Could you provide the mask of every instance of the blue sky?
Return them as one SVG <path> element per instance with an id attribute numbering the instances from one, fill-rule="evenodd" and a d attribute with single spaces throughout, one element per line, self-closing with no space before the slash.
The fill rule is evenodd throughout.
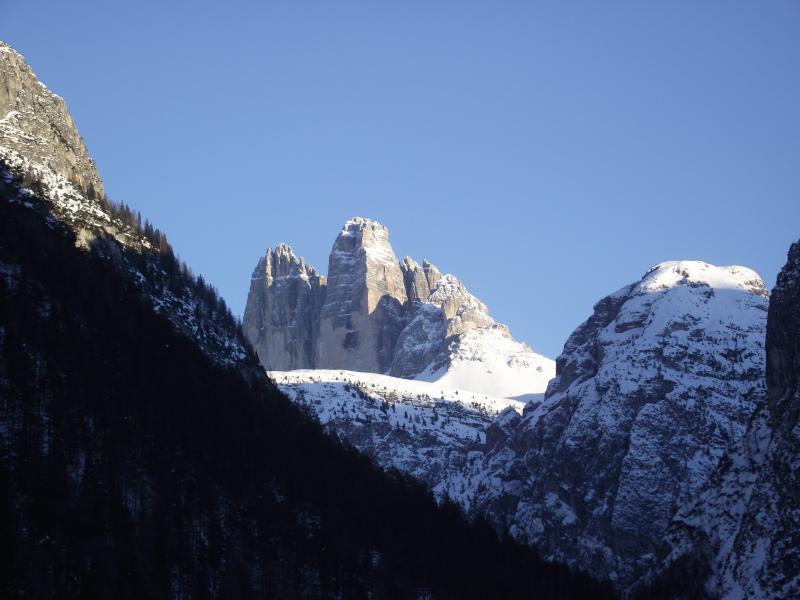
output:
<path id="1" fill-rule="evenodd" d="M 717 264 L 742 264 L 758 270 L 771 288 L 790 243 L 800 237 L 800 13 L 799 2 L 403 2 L 135 2 L 0 0 L 0 37 L 22 52 L 42 80 L 65 99 L 104 177 L 109 196 L 134 206 L 166 232 L 182 258 L 216 285 L 237 313 L 242 312 L 252 269 L 265 248 L 283 240 L 324 273 L 332 242 L 345 219 L 362 214 L 387 224 L 396 253 L 426 259 L 461 278 L 519 338 L 552 357 L 600 297 L 640 277 L 650 265 L 669 259 L 700 259 Z"/>

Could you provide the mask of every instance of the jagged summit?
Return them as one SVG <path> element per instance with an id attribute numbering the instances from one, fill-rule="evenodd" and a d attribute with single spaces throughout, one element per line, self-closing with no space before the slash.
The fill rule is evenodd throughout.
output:
<path id="1" fill-rule="evenodd" d="M 251 279 L 251 288 L 243 322 L 243 327 L 246 337 L 258 350 L 261 361 L 281 370 L 303 368 L 314 361 L 316 353 L 315 344 L 318 334 L 320 310 L 325 288 L 325 278 L 319 275 L 315 269 L 296 256 L 290 246 L 280 242 L 274 248 L 269 248 L 257 264 Z M 257 321 L 248 316 L 254 314 L 269 315 L 269 320 Z M 270 293 L 257 293 L 266 289 Z"/>
<path id="2" fill-rule="evenodd" d="M 554 370 L 553 362 L 512 339 L 506 327 L 499 326 L 491 317 L 488 310 L 454 275 L 444 275 L 427 259 L 421 265 L 410 257 L 398 260 L 389 241 L 389 228 L 378 222 L 361 216 L 347 220 L 334 242 L 329 259 L 328 278 L 323 278 L 308 264 L 303 268 L 290 249 L 277 250 L 288 264 L 281 272 L 285 277 L 298 279 L 296 283 L 274 280 L 275 254 L 271 250 L 260 260 L 253 277 L 244 318 L 245 330 L 267 370 L 316 369 L 342 369 L 437 381 L 447 378 L 447 384 L 460 388 L 464 376 L 469 388 L 484 394 L 521 396 L 542 392 Z M 301 354 L 293 349 L 299 344 L 305 349 Z"/>
<path id="3" fill-rule="evenodd" d="M 345 222 L 342 228 L 341 232 L 369 229 L 378 229 L 387 230 L 386 226 L 376 220 L 365 217 L 355 216 Z"/>
<path id="4" fill-rule="evenodd" d="M 396 258 L 389 242 L 389 231 L 387 227 L 377 221 L 362 217 L 354 217 L 345 222 L 337 238 L 332 251 L 332 256 L 338 252 L 349 253 L 347 252 L 362 251 L 371 256 L 373 260 L 385 262 L 398 263 Z M 333 269 L 336 265 L 330 261 L 328 269 Z M 329 276 L 333 275 L 333 271 L 329 270 Z"/>
<path id="5" fill-rule="evenodd" d="M 281 254 L 285 254 L 292 255 L 294 254 L 291 246 L 284 242 L 279 242 L 275 245 L 274 252 Z M 267 250 L 268 252 L 273 249 L 268 248 Z"/>
<path id="6" fill-rule="evenodd" d="M 316 270 L 311 266 L 306 264 L 304 258 L 296 256 L 293 251 L 291 246 L 280 241 L 274 248 L 268 248 L 265 254 L 265 257 L 260 260 L 253 274 L 254 278 L 264 275 L 271 278 L 297 275 L 301 277 L 307 278 L 311 276 L 318 276 Z"/>

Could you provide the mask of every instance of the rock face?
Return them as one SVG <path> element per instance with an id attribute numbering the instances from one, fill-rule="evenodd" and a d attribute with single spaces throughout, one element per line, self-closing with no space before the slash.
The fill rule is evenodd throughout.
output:
<path id="1" fill-rule="evenodd" d="M 493 326 L 495 321 L 489 316 L 487 307 L 465 289 L 462 283 L 452 275 L 440 276 L 436 270 L 436 284 L 426 297 L 424 303 L 413 306 L 411 321 L 404 331 L 397 346 L 390 374 L 401 377 L 413 377 L 419 374 L 429 375 L 449 366 L 450 362 L 449 354 L 441 344 L 437 343 L 440 339 L 450 340 L 473 329 Z M 420 285 L 414 285 L 415 290 L 426 289 L 427 280 L 423 279 Z M 436 269 L 430 266 L 431 271 Z"/>
<path id="2" fill-rule="evenodd" d="M 265 257 L 260 260 L 253 274 L 243 326 L 247 337 L 257 349 L 261 363 L 274 370 L 287 370 L 307 368 L 315 362 L 320 314 L 325 288 L 325 278 L 321 276 L 301 258 L 296 257 L 288 245 L 280 244 L 274 249 L 268 249 Z"/>
<path id="3" fill-rule="evenodd" d="M 84 194 L 90 197 L 103 196 L 103 186 L 94 162 L 90 157 L 62 98 L 51 92 L 36 77 L 21 55 L 0 40 L 0 141 L 3 146 L 16 152 L 31 162 L 43 165 L 70 182 Z"/>
<path id="4" fill-rule="evenodd" d="M 489 396 L 520 397 L 543 392 L 554 371 L 554 363 L 513 339 L 507 328 L 494 322 L 484 304 L 474 297 L 454 275 L 442 275 L 434 265 L 424 260 L 421 266 L 409 257 L 399 263 L 390 244 L 387 227 L 369 219 L 354 218 L 345 223 L 331 250 L 327 280 L 294 256 L 288 247 L 281 246 L 260 260 L 253 277 L 244 318 L 245 332 L 268 371 L 303 369 L 338 369 L 386 374 L 397 377 L 435 381 L 449 388 L 462 388 Z"/>
<path id="5" fill-rule="evenodd" d="M 221 311 L 202 298 L 185 273 L 165 274 L 164 265 L 177 265 L 164 238 L 157 245 L 133 222 L 132 213 L 116 212 L 104 198 L 102 182 L 63 100 L 40 83 L 21 55 L 0 41 L 0 196 L 43 215 L 52 229 L 66 229 L 75 236 L 77 246 L 99 254 L 130 274 L 142 293 L 152 301 L 155 310 L 166 317 L 178 331 L 195 340 L 206 353 L 216 361 L 228 365 L 239 365 L 246 355 L 245 345 Z"/>
<path id="6" fill-rule="evenodd" d="M 412 302 L 424 302 L 436 288 L 442 276 L 438 269 L 425 259 L 421 268 L 411 257 L 405 257 L 400 266 L 403 272 L 406 289 L 407 298 Z"/>
<path id="7" fill-rule="evenodd" d="M 330 255 L 326 299 L 321 311 L 320 334 L 317 345 L 319 366 L 382 373 L 390 366 L 395 343 L 405 324 L 405 306 L 407 298 L 403 273 L 391 247 L 387 228 L 376 222 L 361 218 L 354 218 L 345 223 L 334 244 Z"/>
<path id="8" fill-rule="evenodd" d="M 656 550 L 676 508 L 697 496 L 729 445 L 742 437 L 764 391 L 764 340 L 768 299 L 763 283 L 753 271 L 740 267 L 715 267 L 702 262 L 665 262 L 651 269 L 642 279 L 599 301 L 592 316 L 571 335 L 557 361 L 557 375 L 549 385 L 543 403 L 530 403 L 514 428 L 500 427 L 476 482 L 475 506 L 501 525 L 509 526 L 516 537 L 536 543 L 547 558 L 564 560 L 625 587 L 654 562 Z"/>
<path id="9" fill-rule="evenodd" d="M 766 343 L 766 395 L 762 397 L 746 433 L 720 461 L 720 466 L 697 500 L 687 504 L 673 519 L 662 552 L 663 560 L 654 571 L 658 588 L 674 595 L 732 598 L 798 598 L 800 593 L 800 247 L 800 242 L 793 244 L 770 299 Z M 688 569 L 695 575 L 690 584 L 686 584 Z"/>

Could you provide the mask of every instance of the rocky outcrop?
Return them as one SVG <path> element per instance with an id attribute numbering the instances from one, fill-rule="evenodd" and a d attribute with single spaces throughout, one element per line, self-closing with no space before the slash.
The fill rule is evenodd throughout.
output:
<path id="1" fill-rule="evenodd" d="M 316 350 L 321 306 L 324 300 L 325 278 L 319 275 L 314 268 L 306 265 L 304 259 L 296 257 L 288 245 L 279 243 L 275 249 L 268 249 L 264 258 L 260 260 L 252 276 L 243 325 L 246 336 L 257 350 L 261 363 L 271 370 L 287 370 L 311 368 L 316 362 Z"/>
<path id="2" fill-rule="evenodd" d="M 425 302 L 433 290 L 435 290 L 442 276 L 438 269 L 425 259 L 421 268 L 411 257 L 405 257 L 400 266 L 403 273 L 406 289 L 406 294 L 409 301 L 414 302 Z"/>
<path id="3" fill-rule="evenodd" d="M 17 153 L 32 162 L 43 165 L 72 183 L 86 196 L 99 197 L 103 195 L 103 185 L 95 166 L 73 121 L 62 98 L 51 92 L 36 77 L 21 55 L 0 40 L 0 145 Z"/>
<path id="4" fill-rule="evenodd" d="M 230 318 L 197 286 L 185 269 L 181 269 L 163 235 L 157 240 L 139 227 L 132 213 L 116 209 L 104 199 L 102 182 L 63 100 L 40 83 L 21 55 L 0 41 L 0 195 L 3 199 L 39 213 L 53 229 L 66 230 L 74 236 L 77 246 L 112 261 L 132 278 L 142 295 L 151 301 L 155 311 L 167 318 L 177 331 L 194 340 L 215 361 L 228 366 L 241 364 L 246 355 L 245 344 Z"/>
<path id="5" fill-rule="evenodd" d="M 727 451 L 714 475 L 697 498 L 679 510 L 671 524 L 661 551 L 661 561 L 643 580 L 650 588 L 640 582 L 640 589 L 683 597 L 758 598 L 798 598 L 800 593 L 800 246 L 799 241 L 793 245 L 770 298 L 766 342 L 766 373 L 767 393 L 761 399 L 746 433 Z"/>
<path id="6" fill-rule="evenodd" d="M 280 279 L 264 273 L 274 273 L 275 251 L 270 250 L 259 263 L 253 277 L 244 318 L 245 332 L 268 370 L 278 371 L 296 369 L 343 369 L 434 381 L 453 389 L 461 388 L 492 396 L 523 397 L 543 392 L 554 371 L 553 362 L 513 339 L 505 326 L 495 323 L 487 309 L 454 275 L 443 275 L 426 259 L 421 266 L 408 256 L 399 263 L 390 244 L 387 227 L 365 218 L 354 218 L 345 223 L 331 250 L 327 281 L 285 250 L 287 265 Z"/>
<path id="7" fill-rule="evenodd" d="M 474 328 L 493 326 L 494 321 L 489 315 L 487 307 L 465 289 L 463 284 L 453 275 L 440 276 L 437 270 L 428 264 L 427 273 L 435 272 L 435 285 L 422 302 L 412 306 L 412 319 L 400 336 L 389 373 L 399 377 L 431 376 L 451 365 L 450 342 L 458 343 L 457 337 Z M 413 291 L 426 290 L 429 281 L 424 270 L 417 266 L 415 279 L 421 280 L 414 283 Z"/>
<path id="8" fill-rule="evenodd" d="M 658 546 L 676 508 L 697 497 L 729 445 L 742 437 L 764 391 L 764 337 L 766 325 L 767 292 L 755 272 L 741 267 L 716 267 L 702 262 L 665 262 L 651 269 L 640 282 L 627 286 L 597 303 L 593 315 L 571 335 L 557 363 L 557 372 L 541 404 L 530 404 L 511 434 L 506 426 L 488 455 L 475 497 L 476 508 L 510 529 L 515 536 L 537 544 L 548 558 L 567 561 L 625 587 L 654 562 Z"/>

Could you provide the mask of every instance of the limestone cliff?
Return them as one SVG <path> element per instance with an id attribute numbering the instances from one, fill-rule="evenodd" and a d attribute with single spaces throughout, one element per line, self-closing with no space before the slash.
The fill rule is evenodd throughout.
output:
<path id="1" fill-rule="evenodd" d="M 325 292 L 325 278 L 320 275 L 301 258 L 296 257 L 288 244 L 278 244 L 275 249 L 268 249 L 264 258 L 260 260 L 252 276 L 243 326 L 246 335 L 256 349 L 261 363 L 271 370 L 286 370 L 312 368 L 316 361 L 316 345 L 318 337 L 320 312 Z"/>
<path id="2" fill-rule="evenodd" d="M 390 364 L 395 343 L 405 324 L 404 308 L 407 298 L 403 273 L 391 247 L 387 228 L 379 223 L 359 217 L 347 221 L 336 239 L 330 255 L 326 298 L 321 310 L 320 321 L 320 334 L 317 342 L 318 366 L 328 368 L 343 368 L 380 373 L 385 371 Z"/>
<path id="3" fill-rule="evenodd" d="M 88 152 L 63 99 L 49 90 L 37 78 L 22 56 L 6 44 L 0 41 L 0 145 L 17 153 L 30 162 L 43 165 L 72 183 L 86 196 L 98 197 L 103 195 L 103 185 L 94 162 L 89 156 Z"/>
<path id="4" fill-rule="evenodd" d="M 408 256 L 399 263 L 390 244 L 387 227 L 372 220 L 356 217 L 347 221 L 334 242 L 330 255 L 327 281 L 284 246 L 271 250 L 259 262 L 253 276 L 244 317 L 245 332 L 268 370 L 279 371 L 298 369 L 339 369 L 387 374 L 399 377 L 436 381 L 450 388 L 460 388 L 491 396 L 522 397 L 543 392 L 554 371 L 554 363 L 513 339 L 505 326 L 495 323 L 488 310 L 454 275 L 444 275 L 426 259 L 421 266 Z"/>

